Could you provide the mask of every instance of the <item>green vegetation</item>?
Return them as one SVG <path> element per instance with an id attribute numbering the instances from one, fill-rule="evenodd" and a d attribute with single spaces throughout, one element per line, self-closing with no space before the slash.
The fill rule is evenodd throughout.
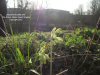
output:
<path id="1" fill-rule="evenodd" d="M 40 32 L 26 33 L 15 35 L 4 37 L 6 38 L 0 37 L 0 75 L 9 75 L 7 74 L 14 75 L 51 75 L 55 75 L 58 73 L 63 71 L 64 70 L 68 69 L 68 72 L 65 74 L 82 75 L 98 75 L 100 68 L 100 67 L 97 66 L 100 66 L 100 30 L 85 28 L 79 28 L 74 31 L 70 33 L 66 33 L 68 32 L 66 29 L 66 31 L 59 28 L 55 28 L 50 32 Z"/>

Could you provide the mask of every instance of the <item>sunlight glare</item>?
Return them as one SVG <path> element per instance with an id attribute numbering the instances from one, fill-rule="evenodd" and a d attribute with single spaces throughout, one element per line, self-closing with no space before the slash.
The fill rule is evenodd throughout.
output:
<path id="1" fill-rule="evenodd" d="M 78 5 L 81 5 L 82 4 L 84 8 L 84 10 L 87 10 L 88 3 L 92 0 L 27 0 L 32 4 L 34 4 L 35 8 L 38 9 L 44 8 L 47 9 L 55 9 L 66 10 L 72 12 L 80 6 Z M 13 0 L 8 0 L 9 2 L 8 3 L 9 7 L 12 7 L 13 5 Z M 16 1 L 18 0 L 14 0 Z"/>

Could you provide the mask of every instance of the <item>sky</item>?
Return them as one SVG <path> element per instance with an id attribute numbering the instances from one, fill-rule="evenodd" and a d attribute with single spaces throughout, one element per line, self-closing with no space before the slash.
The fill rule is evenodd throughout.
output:
<path id="1" fill-rule="evenodd" d="M 40 7 L 44 8 L 48 9 L 46 8 L 51 9 L 57 9 L 64 10 L 72 12 L 76 11 L 74 10 L 76 9 L 80 6 L 78 5 L 83 5 L 84 12 L 85 11 L 86 11 L 89 5 L 89 2 L 92 0 L 27 0 L 32 3 L 31 4 L 35 3 L 34 4 L 36 8 L 42 8 Z M 9 7 L 13 7 L 14 6 L 13 2 L 14 0 L 8 0 L 8 5 Z M 18 0 L 15 0 L 16 1 Z"/>

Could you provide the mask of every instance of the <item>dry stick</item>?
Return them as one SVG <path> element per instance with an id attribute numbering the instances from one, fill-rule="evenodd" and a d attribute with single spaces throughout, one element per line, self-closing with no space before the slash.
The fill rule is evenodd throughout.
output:
<path id="1" fill-rule="evenodd" d="M 3 24 L 5 28 L 5 32 L 8 33 L 7 30 L 6 25 L 4 21 L 4 19 L 5 19 L 7 18 L 2 16 L 2 18 Z"/>
<path id="2" fill-rule="evenodd" d="M 68 70 L 69 69 L 65 70 L 55 75 L 61 75 L 68 71 Z"/>
<path id="3" fill-rule="evenodd" d="M 100 17 L 99 17 L 96 28 L 97 28 L 98 31 L 100 28 Z"/>
<path id="4" fill-rule="evenodd" d="M 70 55 L 62 56 L 54 58 L 55 59 L 60 59 L 73 56 L 83 56 L 88 55 L 86 54 L 72 54 L 74 55 Z M 98 54 L 88 54 L 89 57 L 90 56 L 95 55 L 100 55 Z"/>
<path id="5" fill-rule="evenodd" d="M 52 53 L 52 48 L 51 46 L 50 55 L 50 75 L 52 75 L 52 60 L 53 62 Z"/>
<path id="6" fill-rule="evenodd" d="M 99 18 L 96 25 L 96 30 L 99 30 L 100 28 L 100 16 Z M 94 34 L 91 41 L 92 41 L 93 41 L 96 34 L 96 32 L 94 32 Z M 91 42 L 89 43 L 92 44 Z"/>
<path id="7" fill-rule="evenodd" d="M 96 25 L 98 31 L 100 28 L 100 16 L 99 19 L 97 23 L 97 27 Z M 97 42 L 98 43 L 99 43 L 100 37 L 99 35 Z"/>
<path id="8" fill-rule="evenodd" d="M 82 63 L 77 69 L 80 69 L 82 67 L 86 60 L 88 56 L 88 52 L 84 59 Z"/>
<path id="9" fill-rule="evenodd" d="M 100 35 L 97 41 L 97 43 L 99 43 L 100 37 Z"/>
<path id="10" fill-rule="evenodd" d="M 40 69 L 41 75 L 42 75 L 42 70 L 43 64 L 40 64 Z"/>
<path id="11" fill-rule="evenodd" d="M 3 22 L 3 24 L 6 30 L 7 31 L 4 20 L 3 21 L 3 17 L 0 13 L 0 16 Z M 0 27 L 0 31 L 1 29 L 2 31 L 3 32 L 5 36 L 7 36 L 5 31 Z"/>
<path id="12" fill-rule="evenodd" d="M 81 56 L 81 57 L 76 64 L 74 64 L 74 60 L 73 62 L 74 70 L 80 63 L 80 62 L 84 56 L 85 55 L 79 55 L 77 56 Z M 74 55 L 72 56 L 74 57 Z M 74 59 L 75 58 L 73 58 L 73 59 Z M 75 66 L 74 67 L 74 65 L 75 65 Z M 72 72 L 73 72 L 73 71 L 72 70 Z"/>
<path id="13" fill-rule="evenodd" d="M 0 26 L 0 30 L 4 33 L 5 36 L 6 34 L 6 33 Z"/>
<path id="14" fill-rule="evenodd" d="M 88 50 L 89 50 L 92 44 L 92 40 L 93 41 L 96 34 L 96 32 L 94 32 L 94 33 L 91 40 L 88 44 L 89 46 Z M 96 30 L 99 30 L 100 28 L 100 16 L 99 18 L 96 25 Z"/>
<path id="15" fill-rule="evenodd" d="M 50 53 L 50 59 L 51 57 L 50 62 L 50 75 L 52 75 L 52 68 L 53 64 L 52 66 L 53 59 L 52 56 L 53 51 L 52 53 L 52 47 Z M 46 9 L 48 6 L 48 4 L 46 0 Z"/>

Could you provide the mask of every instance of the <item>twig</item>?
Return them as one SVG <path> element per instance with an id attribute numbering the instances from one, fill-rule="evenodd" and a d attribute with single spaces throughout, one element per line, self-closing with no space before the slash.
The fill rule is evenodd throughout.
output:
<path id="1" fill-rule="evenodd" d="M 89 56 L 96 55 L 100 55 L 100 54 L 72 54 L 74 55 L 70 55 L 62 56 L 54 58 L 55 59 L 60 59 L 73 56 L 83 56 L 88 55 Z"/>
<path id="2" fill-rule="evenodd" d="M 5 37 L 6 35 L 5 29 L 6 29 L 4 20 L 2 15 L 0 13 L 0 16 L 2 23 L 4 27 L 2 28 L 4 28 L 3 30 L 0 26 L 0 29 L 3 33 Z"/>
<path id="3" fill-rule="evenodd" d="M 55 75 L 61 75 L 66 72 L 69 71 L 67 70 L 69 69 L 65 70 Z"/>
<path id="4" fill-rule="evenodd" d="M 96 26 L 97 30 L 99 30 L 100 28 L 100 16 L 99 18 Z"/>

